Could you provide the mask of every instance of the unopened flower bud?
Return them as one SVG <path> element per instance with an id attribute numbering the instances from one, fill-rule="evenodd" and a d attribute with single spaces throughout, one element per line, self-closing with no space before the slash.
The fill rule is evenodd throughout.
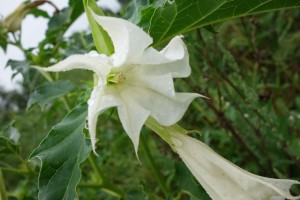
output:
<path id="1" fill-rule="evenodd" d="M 29 2 L 20 4 L 14 11 L 4 18 L 3 22 L 3 26 L 5 27 L 8 32 L 14 32 L 18 31 L 21 27 L 21 24 L 23 20 L 26 15 L 30 10 L 31 9 L 36 7 L 46 2 L 43 0 L 38 0 L 40 1 Z"/>

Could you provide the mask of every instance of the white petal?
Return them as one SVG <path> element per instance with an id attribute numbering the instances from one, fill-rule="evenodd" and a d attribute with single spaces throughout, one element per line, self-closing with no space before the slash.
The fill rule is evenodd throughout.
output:
<path id="1" fill-rule="evenodd" d="M 146 110 L 138 104 L 135 101 L 130 94 L 125 92 L 121 92 L 120 97 L 121 97 L 123 101 L 122 105 L 118 106 L 118 112 L 120 120 L 126 132 L 132 141 L 133 142 L 136 154 L 137 154 L 139 141 L 140 133 L 142 127 L 148 117 L 150 113 L 150 112 Z"/>
<path id="2" fill-rule="evenodd" d="M 106 92 L 104 87 L 101 85 L 97 85 L 94 89 L 89 100 L 88 101 L 88 127 L 92 145 L 94 153 L 96 154 L 95 150 L 96 138 L 96 126 L 99 113 L 100 114 L 112 107 L 120 105 L 120 101 L 114 96 L 111 95 Z"/>
<path id="3" fill-rule="evenodd" d="M 192 173 L 199 182 L 214 200 L 237 200 L 241 199 L 246 200 L 267 200 L 274 199 L 274 197 L 282 199 L 286 198 L 289 199 L 299 199 L 300 196 L 296 197 L 291 196 L 289 189 L 294 184 L 300 184 L 299 182 L 291 180 L 272 179 L 259 176 L 250 173 L 231 163 L 217 154 L 206 145 L 203 143 L 188 136 L 182 134 L 172 133 L 171 135 L 174 146 L 175 149 Z"/>
<path id="4" fill-rule="evenodd" d="M 91 70 L 98 74 L 100 76 L 104 76 L 104 77 L 108 74 L 110 70 L 109 63 L 109 59 L 105 55 L 97 53 L 93 51 L 89 53 L 84 55 L 72 55 L 56 64 L 50 67 L 46 68 L 38 68 L 44 71 L 58 72 L 61 71 L 68 71 L 74 69 L 84 69 Z"/>
<path id="5" fill-rule="evenodd" d="M 161 75 L 153 75 L 144 70 L 146 68 L 142 67 L 136 67 L 130 71 L 127 76 L 129 84 L 130 86 L 139 87 L 144 87 L 157 92 L 163 95 L 174 97 L 175 95 L 175 91 L 173 81 L 173 79 L 170 73 Z"/>
<path id="6" fill-rule="evenodd" d="M 103 28 L 103 29 L 107 31 L 112 40 L 115 50 L 115 54 L 112 56 L 115 66 L 120 66 L 124 64 L 132 64 L 135 57 L 139 57 L 143 52 L 152 42 L 152 38 L 139 27 L 123 19 L 111 17 L 106 17 L 100 16 L 93 14 L 95 19 Z"/>
<path id="7" fill-rule="evenodd" d="M 202 95 L 191 93 L 177 93 L 172 97 L 165 95 L 161 94 L 159 90 L 154 90 L 151 88 L 144 87 L 140 87 L 136 85 L 136 86 L 131 87 L 125 91 L 129 95 L 134 99 L 139 106 L 151 112 L 151 116 L 155 119 L 161 124 L 165 126 L 169 126 L 174 124 L 178 122 L 182 117 L 187 109 L 192 100 Z"/>
<path id="8" fill-rule="evenodd" d="M 151 47 L 146 49 L 141 57 L 137 57 L 136 64 L 142 64 L 147 66 L 144 66 L 148 71 L 148 73 L 155 74 L 162 74 L 171 73 L 173 78 L 188 77 L 192 71 L 189 65 L 189 58 L 186 46 L 182 40 L 179 36 L 173 38 L 170 42 L 163 50 L 159 52 Z"/>

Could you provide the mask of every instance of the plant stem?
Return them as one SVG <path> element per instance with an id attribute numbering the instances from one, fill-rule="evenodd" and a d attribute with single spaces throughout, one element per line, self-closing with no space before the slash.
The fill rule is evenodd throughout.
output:
<path id="1" fill-rule="evenodd" d="M 9 199 L 7 197 L 6 190 L 4 182 L 4 178 L 3 177 L 1 167 L 0 169 L 0 195 L 1 199 L 0 200 L 5 200 Z"/>
<path id="2" fill-rule="evenodd" d="M 109 194 L 120 197 L 124 196 L 125 194 L 122 190 L 114 185 L 103 176 L 103 173 L 96 163 L 94 158 L 92 154 L 88 157 L 88 160 L 96 174 L 97 174 L 98 179 L 98 183 L 91 183 L 81 184 L 81 187 L 99 187 L 104 191 Z"/>
<path id="3" fill-rule="evenodd" d="M 14 168 L 2 168 L 2 171 L 13 173 L 25 175 L 27 175 L 31 173 L 27 170 L 23 170 Z"/>
<path id="4" fill-rule="evenodd" d="M 100 189 L 107 193 L 113 196 L 119 197 L 119 198 L 125 195 L 125 193 L 121 190 L 115 186 L 111 184 L 94 183 L 82 183 L 78 184 L 78 187 L 85 188 L 102 188 Z"/>
<path id="5" fill-rule="evenodd" d="M 158 169 L 157 165 L 156 165 L 149 149 L 144 135 L 141 134 L 140 141 L 141 141 L 141 145 L 144 151 L 145 155 L 146 158 L 154 175 L 154 176 L 158 183 L 165 196 L 167 197 L 169 193 L 169 191 L 167 187 L 166 182 L 164 180 L 163 176 L 159 170 Z"/>
<path id="6" fill-rule="evenodd" d="M 88 160 L 96 174 L 98 178 L 98 181 L 101 185 L 104 181 L 104 179 L 102 175 L 103 174 L 101 170 L 97 165 L 94 159 L 92 154 L 90 154 L 88 158 Z"/>

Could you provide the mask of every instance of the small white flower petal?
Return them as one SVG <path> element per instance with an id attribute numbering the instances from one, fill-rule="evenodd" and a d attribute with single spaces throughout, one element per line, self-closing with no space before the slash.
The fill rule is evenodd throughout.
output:
<path id="1" fill-rule="evenodd" d="M 157 74 L 162 74 L 171 73 L 173 78 L 187 77 L 191 74 L 191 69 L 189 65 L 189 58 L 187 49 L 180 36 L 175 36 L 170 42 L 163 50 L 159 52 L 151 47 L 146 49 L 141 57 L 136 57 L 139 59 L 134 62 L 137 64 L 142 64 L 144 68 L 148 70 L 148 73 Z"/>
<path id="2" fill-rule="evenodd" d="M 119 117 L 123 127 L 128 135 L 132 141 L 133 142 L 136 154 L 137 154 L 139 141 L 140 133 L 142 127 L 146 120 L 149 116 L 150 112 L 142 107 L 137 103 L 135 101 L 129 93 L 125 92 L 121 92 L 120 95 L 123 101 L 122 105 L 118 105 L 118 111 Z"/>
<path id="3" fill-rule="evenodd" d="M 152 44 L 152 38 L 139 27 L 125 20 L 119 18 L 98 16 L 94 13 L 94 17 L 97 22 L 102 26 L 104 30 L 106 30 L 108 34 L 111 38 L 114 46 L 115 52 L 112 56 L 114 64 L 116 67 L 120 66 L 124 64 L 132 64 L 136 57 L 139 57 L 148 46 Z"/>
<path id="4" fill-rule="evenodd" d="M 38 68 L 44 71 L 58 72 L 61 71 L 68 71 L 74 69 L 84 69 L 91 70 L 98 74 L 99 75 L 104 76 L 109 73 L 110 69 L 109 64 L 109 58 L 102 54 L 99 54 L 93 51 L 88 54 L 82 55 L 72 55 L 56 64 L 50 67 L 46 68 Z"/>
<path id="5" fill-rule="evenodd" d="M 105 88 L 104 89 L 103 85 L 99 85 L 94 88 L 94 89 L 89 100 L 88 101 L 88 127 L 92 145 L 94 153 L 96 154 L 95 150 L 96 142 L 96 126 L 99 113 L 100 114 L 112 107 L 114 107 L 120 105 L 120 101 L 114 96 L 106 93 Z"/>
<path id="6" fill-rule="evenodd" d="M 294 184 L 300 184 L 300 182 L 292 180 L 267 178 L 255 175 L 248 172 L 231 163 L 217 154 L 202 142 L 185 135 L 176 133 L 170 133 L 174 148 L 180 156 L 194 176 L 205 189 L 213 200 L 258 200 L 285 199 L 283 198 L 292 199 L 299 199 L 300 196 L 292 196 L 289 191 L 290 187 Z"/>
<path id="7" fill-rule="evenodd" d="M 146 110 L 150 111 L 150 115 L 155 119 L 161 124 L 165 126 L 169 126 L 174 124 L 178 122 L 182 117 L 187 109 L 189 105 L 196 97 L 200 97 L 201 95 L 194 93 L 177 93 L 172 97 L 165 95 L 161 94 L 159 91 L 151 89 L 152 88 L 134 86 L 136 87 L 130 87 L 130 89 L 126 89 L 126 93 L 132 97 L 138 105 Z"/>

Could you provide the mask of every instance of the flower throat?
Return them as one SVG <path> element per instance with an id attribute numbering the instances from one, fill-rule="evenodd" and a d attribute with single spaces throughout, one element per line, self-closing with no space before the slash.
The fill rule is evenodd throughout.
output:
<path id="1" fill-rule="evenodd" d="M 126 80 L 126 76 L 125 73 L 121 72 L 114 72 L 110 73 L 107 77 L 107 84 L 117 84 L 122 82 Z"/>

